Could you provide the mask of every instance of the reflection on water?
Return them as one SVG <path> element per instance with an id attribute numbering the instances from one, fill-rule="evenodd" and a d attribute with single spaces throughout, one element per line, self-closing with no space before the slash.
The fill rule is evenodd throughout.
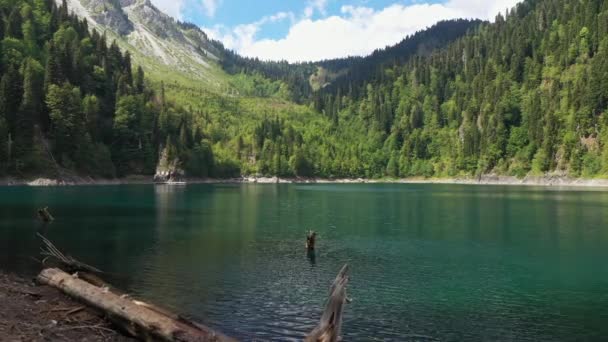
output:
<path id="1" fill-rule="evenodd" d="M 318 321 L 330 282 L 343 264 L 348 262 L 353 270 L 349 292 L 355 301 L 345 309 L 344 340 L 593 340 L 608 336 L 608 265 L 608 192 L 554 191 L 543 188 L 433 185 L 243 185 L 74 187 L 68 188 L 1 188 L 0 196 L 0 267 L 32 275 L 39 269 L 30 259 L 40 248 L 34 233 L 42 231 L 65 251 L 112 274 L 112 281 L 137 295 L 183 312 L 242 340 L 300 340 Z M 317 249 L 305 255 L 303 232 L 310 228 L 320 233 Z M 35 217 L 36 208 L 49 206 L 57 220 L 44 227 Z"/>
<path id="2" fill-rule="evenodd" d="M 315 266 L 316 262 L 316 254 L 315 250 L 307 250 L 307 257 L 310 262 L 311 266 Z"/>

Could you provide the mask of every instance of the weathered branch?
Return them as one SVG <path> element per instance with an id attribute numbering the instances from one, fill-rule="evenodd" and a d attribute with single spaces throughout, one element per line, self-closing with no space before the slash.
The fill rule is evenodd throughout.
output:
<path id="1" fill-rule="evenodd" d="M 342 317 L 344 309 L 344 304 L 348 302 L 349 300 L 346 293 L 346 286 L 349 280 L 348 275 L 349 268 L 348 265 L 344 265 L 333 282 L 330 288 L 329 298 L 319 324 L 317 326 L 305 339 L 306 342 L 337 342 L 340 338 L 342 322 Z"/>
<path id="2" fill-rule="evenodd" d="M 94 267 L 81 262 L 71 257 L 64 254 L 49 240 L 45 237 L 39 233 L 36 233 L 42 240 L 46 248 L 41 248 L 41 255 L 48 257 L 52 257 L 58 261 L 71 272 L 85 271 L 100 274 L 104 272 Z"/>

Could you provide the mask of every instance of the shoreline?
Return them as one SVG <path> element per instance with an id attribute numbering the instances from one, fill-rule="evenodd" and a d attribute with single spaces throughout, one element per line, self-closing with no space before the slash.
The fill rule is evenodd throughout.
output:
<path id="1" fill-rule="evenodd" d="M 443 184 L 466 185 L 491 185 L 514 186 L 526 186 L 588 188 L 608 188 L 608 179 L 573 178 L 561 175 L 549 175 L 542 176 L 527 176 L 521 179 L 511 176 L 485 175 L 479 178 L 462 177 L 448 178 L 424 178 L 420 177 L 400 179 L 380 179 L 346 178 L 329 179 L 325 178 L 290 178 L 245 176 L 240 178 L 220 179 L 211 178 L 203 179 L 193 178 L 185 179 L 185 184 Z M 29 180 L 16 178 L 0 178 L 0 186 L 78 186 L 129 185 L 138 184 L 145 185 L 160 184 L 164 183 L 155 183 L 152 176 L 131 176 L 126 178 L 116 179 L 95 179 L 88 177 L 75 177 L 67 180 L 43 178 L 38 178 Z"/>
<path id="2" fill-rule="evenodd" d="M 48 286 L 36 284 L 21 277 L 0 269 L 0 303 L 4 304 L 0 306 L 0 335 L 3 340 L 14 341 L 80 341 L 101 342 L 105 341 L 128 342 L 135 340 L 122 334 L 107 320 L 102 315 L 91 308 L 78 302 L 57 290 Z"/>

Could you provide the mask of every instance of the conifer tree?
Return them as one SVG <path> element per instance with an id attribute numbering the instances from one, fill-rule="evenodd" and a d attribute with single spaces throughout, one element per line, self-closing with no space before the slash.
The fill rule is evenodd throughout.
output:
<path id="1" fill-rule="evenodd" d="M 23 93 L 23 81 L 18 71 L 11 65 L 10 65 L 0 80 L 0 113 L 3 113 L 10 131 L 14 135 L 16 132 L 16 125 L 19 108 L 21 104 Z"/>
<path id="2" fill-rule="evenodd" d="M 22 24 L 21 10 L 20 6 L 15 6 L 9 15 L 7 20 L 6 27 L 6 36 L 18 39 L 20 39 L 23 37 Z"/>

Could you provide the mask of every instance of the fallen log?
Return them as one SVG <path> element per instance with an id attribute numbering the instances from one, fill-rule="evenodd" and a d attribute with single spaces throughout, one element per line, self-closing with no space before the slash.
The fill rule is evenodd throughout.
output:
<path id="1" fill-rule="evenodd" d="M 306 338 L 304 342 L 336 342 L 340 340 L 340 337 L 342 325 L 342 317 L 344 309 L 344 306 L 349 300 L 346 293 L 346 286 L 348 282 L 348 272 L 349 268 L 348 265 L 344 265 L 333 282 L 330 288 L 329 298 L 319 324 L 315 328 Z"/>
<path id="2" fill-rule="evenodd" d="M 152 305 L 131 299 L 127 296 L 120 296 L 105 289 L 91 284 L 83 280 L 55 268 L 50 268 L 42 271 L 37 278 L 38 282 L 57 288 L 68 295 L 106 314 L 110 319 L 119 324 L 134 336 L 142 340 L 181 341 L 179 342 L 235 341 L 202 325 L 193 323 L 183 319 L 175 319 L 176 316 L 158 310 Z"/>

